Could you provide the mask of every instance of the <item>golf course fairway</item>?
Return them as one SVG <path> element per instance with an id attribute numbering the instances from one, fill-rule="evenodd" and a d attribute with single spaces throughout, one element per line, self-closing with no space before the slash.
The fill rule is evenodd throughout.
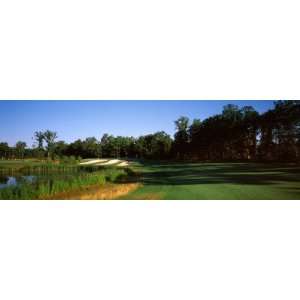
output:
<path id="1" fill-rule="evenodd" d="M 300 166 L 295 164 L 272 164 L 250 163 L 185 163 L 143 162 L 133 164 L 133 168 L 140 173 L 141 187 L 119 199 L 207 199 L 231 199 L 235 200 L 244 199 L 300 199 Z"/>

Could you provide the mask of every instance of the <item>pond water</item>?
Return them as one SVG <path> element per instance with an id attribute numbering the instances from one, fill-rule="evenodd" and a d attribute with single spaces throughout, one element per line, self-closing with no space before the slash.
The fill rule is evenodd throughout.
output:
<path id="1" fill-rule="evenodd" d="M 0 176 L 0 189 L 5 188 L 11 186 L 16 186 L 23 183 L 33 183 L 37 178 L 38 177 L 33 175 L 29 175 L 27 176 Z"/>
<path id="2" fill-rule="evenodd" d="M 55 178 L 59 178 L 64 179 L 74 175 L 83 172 L 73 168 L 67 168 L 63 170 L 48 171 L 47 169 L 38 171 L 36 170 L 26 170 L 21 172 L 13 169 L 4 169 L 0 170 L 0 189 L 8 187 L 18 186 L 27 183 L 32 184 L 40 182 L 49 182 Z"/>
<path id="3" fill-rule="evenodd" d="M 45 167 L 31 168 L 23 168 L 22 170 L 18 170 L 11 168 L 0 169 L 0 189 L 8 187 L 12 187 L 30 183 L 34 184 L 45 183 L 50 183 L 58 179 L 63 181 L 68 180 L 76 176 L 93 172 L 99 169 L 98 168 L 88 167 L 81 167 L 75 166 L 56 168 L 49 167 Z"/>

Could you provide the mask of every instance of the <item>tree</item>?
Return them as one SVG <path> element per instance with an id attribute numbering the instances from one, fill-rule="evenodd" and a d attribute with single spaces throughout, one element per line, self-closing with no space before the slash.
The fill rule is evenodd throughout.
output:
<path id="1" fill-rule="evenodd" d="M 189 124 L 189 119 L 186 117 L 182 116 L 177 120 L 175 122 L 176 129 L 174 145 L 175 151 L 181 160 L 184 158 L 188 151 L 189 136 L 188 132 Z"/>
<path id="2" fill-rule="evenodd" d="M 40 131 L 36 131 L 34 134 L 34 139 L 36 140 L 38 147 L 38 149 L 43 149 L 44 133 Z"/>
<path id="3" fill-rule="evenodd" d="M 228 159 L 227 155 L 228 147 L 225 142 L 228 131 L 226 122 L 222 115 L 215 115 L 204 120 L 201 126 L 201 130 L 198 136 L 198 143 L 200 146 L 202 154 L 202 158 L 206 160 L 221 160 Z"/>
<path id="4" fill-rule="evenodd" d="M 238 159 L 242 159 L 243 145 L 241 144 L 241 140 L 243 135 L 242 128 L 242 113 L 237 105 L 229 104 L 224 106 L 223 111 L 221 116 L 222 120 L 222 128 L 221 128 L 224 147 L 223 148 L 223 154 L 221 159 L 228 159 L 233 160 Z"/>
<path id="5" fill-rule="evenodd" d="M 200 120 L 201 119 L 194 119 L 191 125 L 190 126 L 188 131 L 190 143 L 190 151 L 191 155 L 195 158 L 200 158 L 202 155 L 203 148 L 202 141 L 202 133 L 203 135 L 202 128 L 202 124 Z"/>
<path id="6" fill-rule="evenodd" d="M 84 153 L 81 156 L 86 158 L 101 157 L 101 146 L 100 144 L 95 137 L 87 137 L 83 143 L 83 149 Z"/>
<path id="7" fill-rule="evenodd" d="M 172 145 L 172 140 L 170 136 L 166 133 L 164 131 L 160 131 L 153 134 L 151 144 L 151 156 L 156 159 L 164 159 L 169 158 Z"/>
<path id="8" fill-rule="evenodd" d="M 300 101 L 285 101 L 279 101 L 275 102 L 274 114 L 275 122 L 273 130 L 273 134 L 274 142 L 277 152 L 278 158 L 281 160 L 293 160 L 297 159 L 298 153 L 297 144 L 300 132 Z"/>
<path id="9" fill-rule="evenodd" d="M 54 148 L 54 154 L 55 154 L 60 157 L 64 156 L 65 154 L 66 156 L 68 146 L 65 141 L 59 141 L 55 143 Z"/>
<path id="10" fill-rule="evenodd" d="M 27 144 L 25 142 L 19 141 L 15 144 L 17 145 L 15 146 L 18 157 L 22 159 L 24 158 L 25 149 L 27 146 Z"/>
<path id="11" fill-rule="evenodd" d="M 10 148 L 8 144 L 8 143 L 1 142 L 0 145 L 0 157 L 3 161 L 3 159 L 7 159 L 9 155 Z"/>
<path id="12" fill-rule="evenodd" d="M 66 150 L 66 155 L 71 156 L 80 156 L 84 158 L 87 158 L 83 155 L 84 151 L 83 142 L 79 139 L 73 142 L 74 143 L 69 144 Z"/>
<path id="13" fill-rule="evenodd" d="M 249 106 L 246 106 L 241 109 L 242 117 L 242 122 L 241 126 L 242 126 L 241 130 L 242 138 L 241 144 L 243 145 L 243 150 L 242 157 L 245 159 L 255 159 L 256 157 L 257 141 L 259 125 L 259 114 L 253 107 Z"/>
<path id="14" fill-rule="evenodd" d="M 100 144 L 101 144 L 102 154 L 103 157 L 116 157 L 117 155 L 117 145 L 116 145 L 114 136 L 110 135 L 106 133 L 102 136 Z"/>
<path id="15" fill-rule="evenodd" d="M 47 130 L 43 133 L 44 139 L 47 145 L 46 147 L 48 159 L 52 156 L 54 152 L 55 140 L 56 138 L 57 140 L 57 133 L 49 130 Z"/>
<path id="16" fill-rule="evenodd" d="M 44 133 L 41 131 L 36 131 L 34 134 L 34 140 L 36 141 L 37 145 L 37 147 L 33 153 L 34 153 L 35 157 L 41 158 L 44 157 L 45 153 L 44 148 Z"/>
<path id="17" fill-rule="evenodd" d="M 241 113 L 238 106 L 233 104 L 227 104 L 229 105 L 225 105 L 223 108 L 222 116 L 226 119 L 228 120 L 235 121 L 239 120 L 241 117 Z"/>
<path id="18" fill-rule="evenodd" d="M 69 144 L 63 141 L 55 142 L 58 134 L 49 130 L 43 132 L 37 131 L 33 134 L 38 148 L 26 148 L 25 142 L 18 142 L 15 147 L 9 147 L 7 143 L 0 143 L 0 158 L 31 157 L 45 157 L 44 143 L 45 141 L 48 158 L 55 154 L 59 156 L 80 156 L 84 158 L 99 157 L 166 159 L 178 158 L 182 159 L 191 158 L 201 160 L 223 161 L 228 160 L 264 160 L 293 161 L 300 160 L 300 101 L 276 101 L 272 109 L 260 114 L 251 106 L 245 106 L 241 108 L 232 104 L 224 106 L 222 113 L 211 116 L 201 121 L 195 118 L 190 125 L 188 117 L 181 117 L 175 121 L 176 131 L 173 139 L 163 131 L 141 136 L 137 138 L 125 136 L 114 136 L 106 133 L 102 137 L 100 142 L 94 137 L 89 137 L 84 140 L 77 140 Z"/>
<path id="19" fill-rule="evenodd" d="M 189 126 L 189 118 L 182 116 L 177 120 L 175 121 L 175 125 L 177 130 L 180 131 L 187 131 L 187 130 Z"/>

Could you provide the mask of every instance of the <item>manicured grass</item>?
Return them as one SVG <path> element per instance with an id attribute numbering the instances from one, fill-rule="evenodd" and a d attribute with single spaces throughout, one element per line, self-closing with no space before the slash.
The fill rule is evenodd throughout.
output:
<path id="1" fill-rule="evenodd" d="M 0 169 L 4 169 L 9 168 L 19 169 L 25 166 L 35 166 L 43 164 L 47 163 L 46 162 L 41 160 L 33 159 L 18 159 L 16 160 L 0 160 Z"/>
<path id="2" fill-rule="evenodd" d="M 121 199 L 228 199 L 300 199 L 300 166 L 293 164 L 272 164 L 244 163 L 171 163 L 151 162 L 135 163 L 134 169 L 141 173 L 141 183 L 144 185 Z"/>

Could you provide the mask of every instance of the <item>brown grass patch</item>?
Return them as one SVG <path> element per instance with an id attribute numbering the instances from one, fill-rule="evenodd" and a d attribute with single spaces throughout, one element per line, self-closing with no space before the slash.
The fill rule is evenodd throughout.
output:
<path id="1" fill-rule="evenodd" d="M 103 200 L 116 199 L 127 194 L 128 193 L 138 188 L 141 185 L 138 183 L 123 183 L 125 184 L 119 183 L 121 184 L 106 184 L 102 186 L 97 185 L 93 186 L 86 187 L 80 190 L 74 191 L 69 192 L 59 193 L 48 199 L 70 200 L 74 199 L 83 200 Z"/>

